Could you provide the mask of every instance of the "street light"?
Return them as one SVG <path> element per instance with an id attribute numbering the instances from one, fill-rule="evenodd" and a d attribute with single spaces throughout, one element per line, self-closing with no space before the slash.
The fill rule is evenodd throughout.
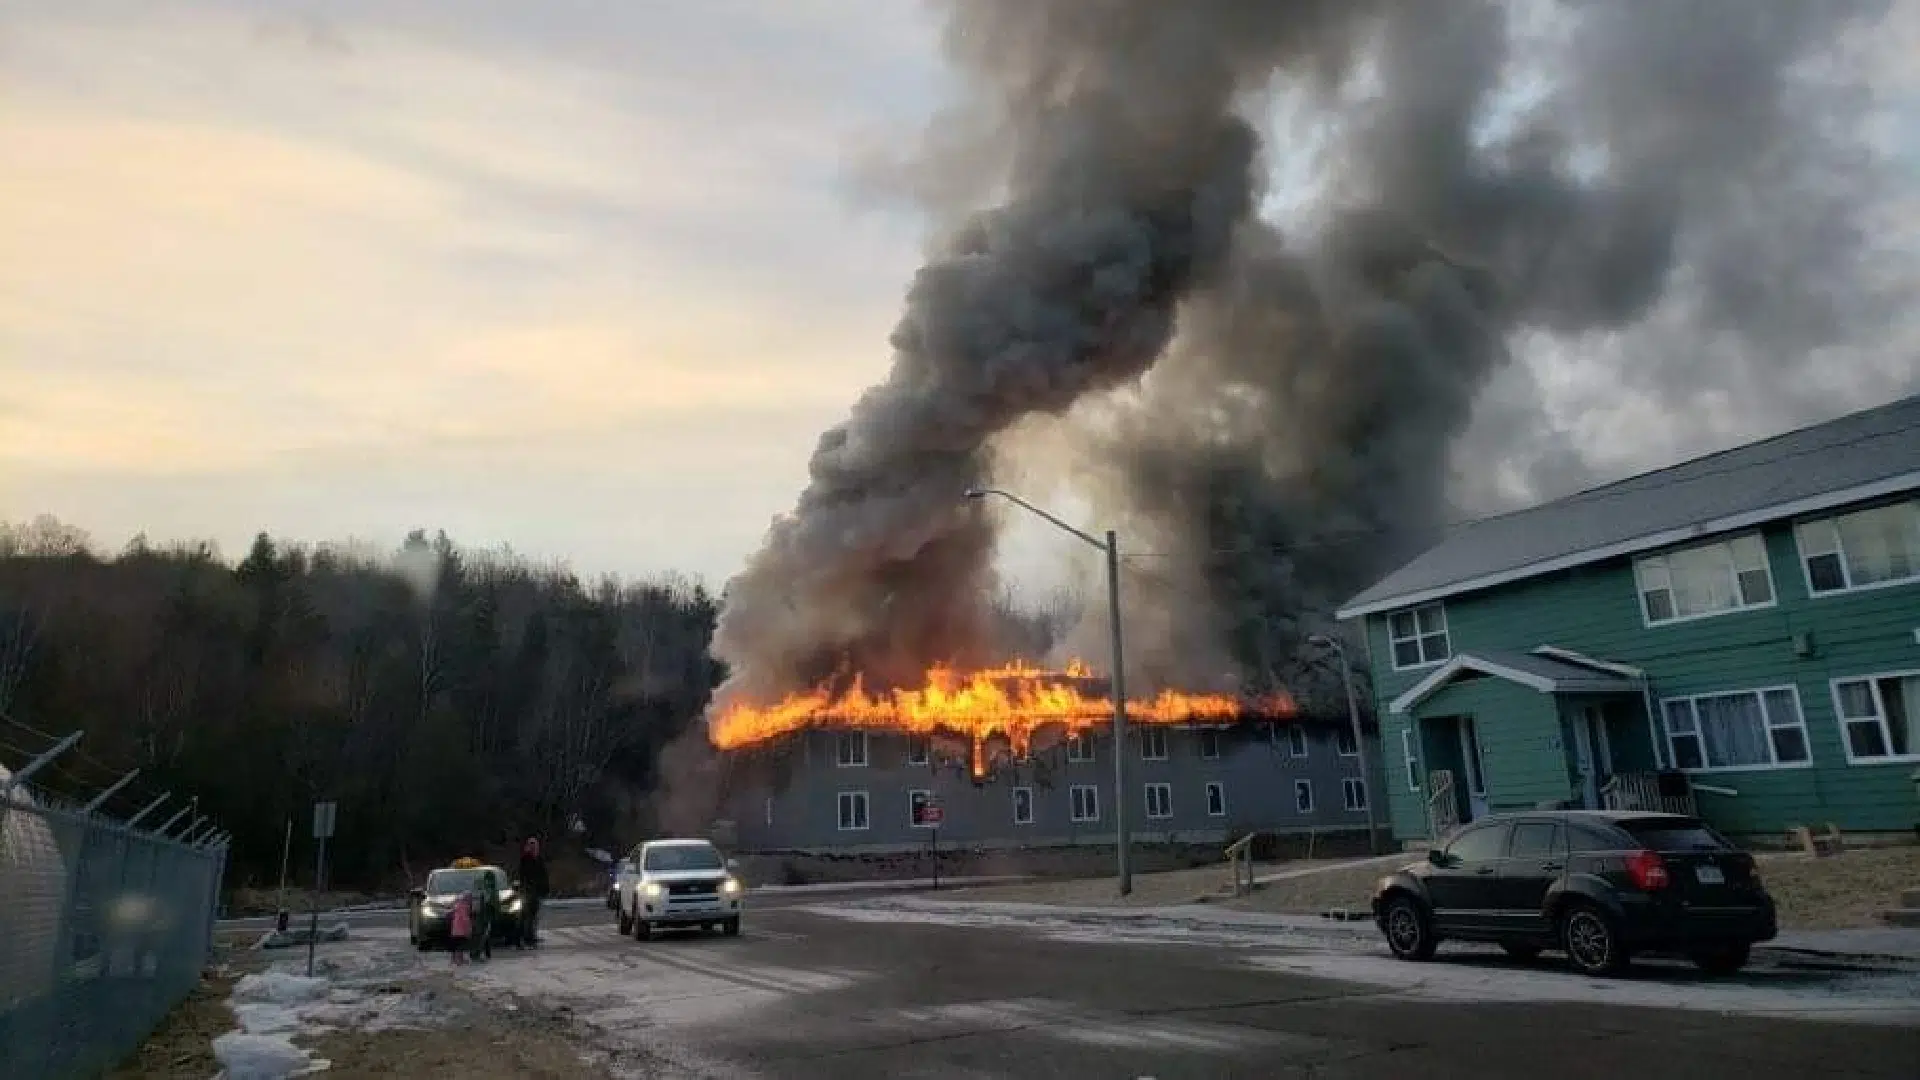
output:
<path id="1" fill-rule="evenodd" d="M 1116 834 L 1118 893 L 1123 897 L 1130 895 L 1132 887 L 1126 787 L 1126 745 L 1127 727 L 1117 541 L 1115 530 L 1108 529 L 1103 540 L 1068 523 L 1048 512 L 1005 490 L 994 488 L 974 488 L 965 493 L 968 499 L 980 500 L 992 495 L 1008 500 L 1105 553 L 1111 644 L 1111 691 L 1113 703 L 1114 771 L 1115 790 L 1114 815 Z"/>
<path id="2" fill-rule="evenodd" d="M 1378 793 L 1373 789 L 1368 756 L 1361 726 L 1360 716 L 1347 655 L 1341 641 L 1326 635 L 1314 635 L 1308 638 L 1308 643 L 1322 649 L 1331 649 L 1338 657 L 1348 705 L 1350 727 L 1357 749 L 1368 818 L 1368 845 L 1370 853 L 1378 854 L 1378 830 L 1376 804 Z"/>

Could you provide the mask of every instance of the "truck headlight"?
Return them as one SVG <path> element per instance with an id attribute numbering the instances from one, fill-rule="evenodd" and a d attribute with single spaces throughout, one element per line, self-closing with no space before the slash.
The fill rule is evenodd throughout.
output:
<path id="1" fill-rule="evenodd" d="M 512 914 L 519 913 L 522 908 L 522 899 L 515 897 L 505 903 L 504 908 L 506 912 Z"/>
<path id="2" fill-rule="evenodd" d="M 641 887 L 642 894 L 649 898 L 657 898 L 664 894 L 664 887 L 660 884 L 656 882 L 646 882 Z"/>
<path id="3" fill-rule="evenodd" d="M 731 896 L 738 896 L 741 892 L 743 888 L 741 882 L 737 879 L 729 877 L 722 882 L 721 891 L 724 895 Z"/>

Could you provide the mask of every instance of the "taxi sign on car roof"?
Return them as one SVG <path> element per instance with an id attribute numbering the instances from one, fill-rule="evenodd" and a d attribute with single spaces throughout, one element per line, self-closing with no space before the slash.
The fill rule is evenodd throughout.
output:
<path id="1" fill-rule="evenodd" d="M 471 857 L 462 857 L 455 860 L 451 865 L 453 869 L 472 869 L 480 867 L 482 865 L 478 860 Z"/>

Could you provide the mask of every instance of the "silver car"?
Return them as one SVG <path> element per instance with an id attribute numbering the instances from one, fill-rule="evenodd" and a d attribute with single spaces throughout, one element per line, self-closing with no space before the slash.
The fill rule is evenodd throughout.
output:
<path id="1" fill-rule="evenodd" d="M 645 941 L 656 927 L 698 927 L 709 931 L 717 926 L 730 936 L 739 934 L 744 905 L 745 886 L 733 873 L 737 863 L 724 857 L 712 843 L 703 839 L 662 839 L 639 844 L 616 885 L 618 896 L 617 921 L 619 931 Z"/>

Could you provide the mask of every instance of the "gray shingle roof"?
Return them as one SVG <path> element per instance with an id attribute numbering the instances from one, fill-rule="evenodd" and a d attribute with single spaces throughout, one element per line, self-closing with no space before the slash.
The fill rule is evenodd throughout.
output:
<path id="1" fill-rule="evenodd" d="M 1644 540 L 1649 549 L 1685 538 L 1671 534 L 1722 522 L 1920 472 L 1920 394 L 1886 405 L 1606 485 L 1557 501 L 1457 527 L 1442 542 L 1351 599 L 1339 614 L 1344 618 L 1512 580 L 1624 553 L 1618 549 Z"/>

